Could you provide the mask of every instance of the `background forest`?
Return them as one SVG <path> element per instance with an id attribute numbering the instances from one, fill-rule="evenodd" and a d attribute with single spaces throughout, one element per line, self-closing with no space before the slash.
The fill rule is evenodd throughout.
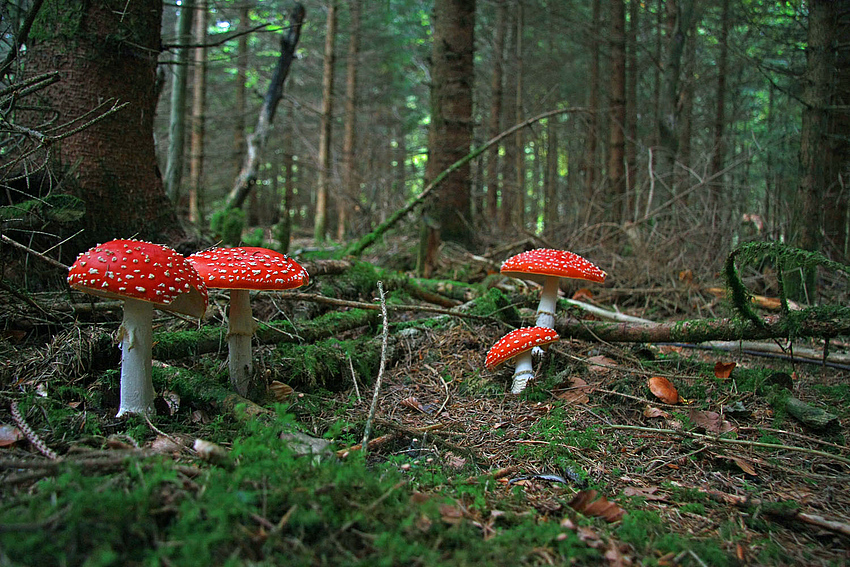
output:
<path id="1" fill-rule="evenodd" d="M 8 565 L 846 565 L 849 546 L 850 312 L 846 279 L 850 257 L 850 0 L 0 0 L 0 567 Z M 69 265 L 91 246 L 126 237 L 167 244 L 185 256 L 214 246 L 261 246 L 287 253 L 310 274 L 305 289 L 241 293 L 242 330 L 229 332 L 234 294 L 215 289 L 191 317 L 156 312 L 143 328 L 149 357 L 135 352 L 125 304 L 93 298 L 68 281 Z M 512 368 L 487 363 L 495 341 L 535 322 L 541 287 L 499 271 L 506 258 L 537 248 L 570 249 L 597 265 L 595 282 L 544 284 L 554 305 L 545 354 L 526 355 L 518 394 L 509 393 Z M 132 350 L 152 401 L 124 411 L 123 370 Z M 228 375 L 229 342 L 239 334 L 245 382 Z"/>
<path id="2" fill-rule="evenodd" d="M 841 2 L 628 1 L 558 2 L 304 2 L 305 15 L 288 75 L 251 158 L 246 157 L 246 138 L 256 128 L 291 20 L 290 2 L 205 2 L 163 6 L 160 39 L 148 36 L 160 53 L 141 81 L 114 94 L 114 105 L 140 99 L 156 108 L 152 118 L 158 178 L 146 180 L 149 206 L 130 207 L 131 214 L 112 212 L 118 172 L 107 170 L 129 152 L 138 170 L 151 155 L 139 156 L 124 117 L 106 117 L 118 125 L 99 167 L 106 167 L 95 189 L 80 163 L 104 135 L 93 128 L 52 147 L 65 168 L 13 150 L 60 136 L 106 109 L 91 101 L 69 105 L 67 90 L 112 90 L 128 61 L 113 52 L 115 75 L 78 72 L 72 85 L 23 84 L 30 90 L 5 90 L 14 126 L 7 126 L 7 162 L 2 171 L 11 201 L 46 193 L 69 167 L 99 231 L 86 221 L 89 234 L 63 245 L 73 253 L 95 240 L 169 229 L 150 220 L 169 208 L 161 198 L 159 175 L 178 215 L 228 242 L 266 243 L 286 251 L 291 237 L 313 236 L 317 244 L 349 242 L 367 233 L 418 194 L 448 166 L 515 125 L 530 121 L 441 181 L 423 211 L 424 236 L 418 260 L 420 274 L 434 269 L 436 241 L 454 241 L 478 253 L 516 235 L 537 234 L 554 246 L 626 256 L 650 250 L 660 266 L 699 267 L 711 275 L 736 242 L 755 238 L 785 241 L 841 259 L 848 253 L 846 98 L 847 89 L 847 6 Z M 26 58 L 14 58 L 14 32 L 41 3 L 7 4 L 4 75 L 10 86 L 59 69 L 44 53 L 70 53 L 108 65 L 92 36 L 89 48 L 73 36 L 76 10 L 57 18 L 47 1 L 41 14 L 63 33 L 48 35 L 36 20 Z M 56 115 L 32 114 L 32 90 L 54 99 Z M 249 159 L 251 167 L 248 191 L 233 195 Z M 48 137 L 25 138 L 45 125 L 52 129 Z M 34 188 L 38 171 L 53 179 Z M 158 12 L 158 1 L 132 3 Z M 136 34 L 127 18 L 120 33 Z M 85 67 L 67 56 L 62 65 Z"/>

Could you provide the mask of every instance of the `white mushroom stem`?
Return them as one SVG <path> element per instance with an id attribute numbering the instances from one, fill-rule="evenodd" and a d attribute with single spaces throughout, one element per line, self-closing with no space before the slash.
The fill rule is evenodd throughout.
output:
<path id="1" fill-rule="evenodd" d="M 519 394 L 525 389 L 528 383 L 534 376 L 532 361 L 532 354 L 530 350 L 518 354 L 515 358 L 515 371 L 513 375 L 513 380 L 511 390 L 511 394 Z"/>
<path id="2" fill-rule="evenodd" d="M 153 412 L 154 391 L 152 381 L 152 330 L 153 306 L 150 302 L 134 299 L 126 299 L 124 303 L 122 324 L 120 328 L 122 354 L 120 392 L 120 405 L 116 418 L 127 414 L 147 414 Z"/>
<path id="3" fill-rule="evenodd" d="M 544 282 L 543 288 L 540 299 L 537 312 L 536 326 L 554 329 L 556 306 L 559 287 L 559 277 L 555 276 L 546 276 Z"/>
<path id="4" fill-rule="evenodd" d="M 248 290 L 232 289 L 230 293 L 230 305 L 228 335 L 229 369 L 232 386 L 239 395 L 246 396 L 250 387 L 250 382 L 253 371 L 252 356 L 252 338 L 256 328 L 252 313 L 250 301 L 250 294 Z"/>

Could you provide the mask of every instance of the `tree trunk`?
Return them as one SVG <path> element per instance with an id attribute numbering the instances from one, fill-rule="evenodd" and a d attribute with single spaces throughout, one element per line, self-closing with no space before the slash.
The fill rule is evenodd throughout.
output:
<path id="1" fill-rule="evenodd" d="M 280 54 L 261 107 L 257 123 L 252 134 L 247 137 L 246 143 L 247 149 L 242 168 L 227 199 L 225 209 L 240 208 L 256 182 L 262 154 L 268 140 L 270 129 L 276 113 L 277 107 L 283 95 L 283 86 L 293 60 L 306 13 L 303 6 L 296 2 L 290 12 L 287 31 L 280 38 Z"/>
<path id="2" fill-rule="evenodd" d="M 472 142 L 473 127 L 472 106 L 475 0 L 435 0 L 434 16 L 431 100 L 432 113 L 429 134 L 429 155 L 426 171 L 426 178 L 429 183 L 442 172 L 469 153 Z M 435 198 L 428 208 L 427 214 L 439 225 L 439 239 L 468 244 L 471 238 L 471 187 L 470 168 L 467 162 L 450 174 L 436 190 Z"/>
<path id="3" fill-rule="evenodd" d="M 626 117 L 626 155 L 627 197 L 625 207 L 624 221 L 632 220 L 637 218 L 636 205 L 638 195 L 637 176 L 637 151 L 638 129 L 637 79 L 639 70 L 637 54 L 638 50 L 637 35 L 639 20 L 639 3 L 635 1 L 629 1 L 629 25 L 627 35 Z"/>
<path id="4" fill-rule="evenodd" d="M 820 250 L 823 244 L 821 234 L 824 216 L 823 198 L 826 181 L 825 173 L 828 157 L 828 113 L 835 60 L 833 43 L 836 25 L 835 2 L 831 0 L 812 0 L 809 4 L 808 30 L 806 54 L 807 68 L 803 84 L 802 100 L 804 104 L 799 154 L 801 175 L 799 188 L 802 198 L 802 208 L 799 220 L 800 229 L 794 239 L 797 247 L 807 250 Z M 814 270 L 806 274 L 806 283 L 810 292 L 814 292 Z"/>
<path id="5" fill-rule="evenodd" d="M 694 72 L 696 63 L 695 34 L 689 32 L 686 42 L 684 57 L 685 62 L 684 66 L 681 93 L 679 100 L 680 126 L 678 132 L 678 161 L 680 166 L 675 177 L 675 183 L 678 191 L 685 191 L 692 179 L 690 172 L 691 163 L 691 143 L 693 123 L 693 110 L 695 86 Z M 715 214 L 719 213 L 717 207 L 713 205 Z M 688 203 L 689 198 L 685 197 L 684 204 Z"/>
<path id="6" fill-rule="evenodd" d="M 37 20 L 38 34 L 32 34 L 24 56 L 28 77 L 59 71 L 62 79 L 38 92 L 45 111 L 32 109 L 18 114 L 19 125 L 37 129 L 49 120 L 51 124 L 64 125 L 88 115 L 97 117 L 114 105 L 125 104 L 119 110 L 69 137 L 53 147 L 53 171 L 62 177 L 63 188 L 85 202 L 86 210 L 82 221 L 85 232 L 64 248 L 69 252 L 81 251 L 99 242 L 136 235 L 142 238 L 170 241 L 183 236 L 174 211 L 165 193 L 155 156 L 153 126 L 156 102 L 156 73 L 160 42 L 162 3 L 158 0 L 144 0 L 128 3 L 123 0 L 106 0 L 74 5 L 79 17 L 69 22 L 67 4 L 58 0 L 47 0 Z"/>
<path id="7" fill-rule="evenodd" d="M 601 0 L 592 0 L 591 44 L 590 85 L 588 104 L 590 115 L 587 137 L 587 146 L 583 164 L 585 187 L 585 202 L 587 207 L 586 218 L 592 222 L 595 216 L 593 211 L 596 191 L 597 167 L 597 150 L 599 126 L 598 110 L 600 106 L 599 101 L 600 75 L 599 70 L 600 56 L 599 52 L 600 12 Z"/>
<path id="8" fill-rule="evenodd" d="M 507 0 L 498 0 L 495 35 L 493 46 L 493 72 L 491 78 L 491 95 L 489 121 L 489 137 L 493 138 L 502 130 L 501 118 L 503 101 L 503 63 L 505 40 L 507 24 Z M 500 161 L 500 145 L 495 145 L 489 152 L 487 160 L 487 192 L 486 215 L 490 222 L 490 227 L 495 227 L 498 216 L 498 209 Z"/>
<path id="9" fill-rule="evenodd" d="M 334 81 L 335 45 L 337 18 L 336 19 L 337 0 L 329 0 L 323 62 L 322 103 L 322 111 L 320 123 L 320 132 L 317 169 L 318 177 L 316 192 L 316 203 L 314 233 L 316 243 L 323 243 L 326 238 L 328 197 L 331 173 L 331 145 L 334 99 L 333 91 Z"/>
<path id="10" fill-rule="evenodd" d="M 359 180 L 355 162 L 355 148 L 357 124 L 357 84 L 358 62 L 360 47 L 360 27 L 362 0 L 351 0 L 349 9 L 351 18 L 347 59 L 347 68 L 345 102 L 345 123 L 343 139 L 342 162 L 343 187 L 340 196 L 337 200 L 338 221 L 337 226 L 337 241 L 344 241 L 348 227 L 348 210 L 359 201 Z"/>
<path id="11" fill-rule="evenodd" d="M 558 188 L 559 172 L 558 137 L 557 133 L 558 127 L 558 121 L 556 117 L 552 117 L 547 122 L 546 128 L 547 136 L 546 163 L 546 169 L 544 209 L 544 227 L 546 232 L 552 234 L 559 221 L 559 209 Z"/>
<path id="12" fill-rule="evenodd" d="M 519 228 L 525 227 L 526 216 L 525 212 L 526 206 L 526 185 L 525 181 L 526 169 L 524 134 L 524 129 L 517 129 L 514 139 L 515 145 L 515 154 L 516 218 Z M 515 40 L 516 56 L 516 73 L 515 124 L 520 124 L 524 121 L 523 100 L 523 40 L 524 18 L 522 0 L 518 0 L 516 11 L 516 36 Z"/>
<path id="13" fill-rule="evenodd" d="M 668 33 L 660 97 L 659 126 L 659 146 L 658 177 L 672 189 L 672 176 L 678 149 L 679 109 L 677 104 L 680 96 L 680 81 L 682 58 L 688 32 L 690 28 L 693 11 L 693 0 L 667 0 Z"/>
<path id="14" fill-rule="evenodd" d="M 626 108 L 625 103 L 625 64 L 626 60 L 625 43 L 625 9 L 624 0 L 610 0 L 611 16 L 610 41 L 611 45 L 610 86 L 610 106 L 608 179 L 609 198 L 612 204 L 611 219 L 614 223 L 626 220 L 625 147 Z"/>
<path id="15" fill-rule="evenodd" d="M 189 47 L 179 47 L 176 51 L 173 70 L 170 103 L 169 134 L 169 141 L 166 171 L 164 180 L 166 192 L 172 202 L 179 206 L 181 195 L 181 185 L 184 161 L 186 125 L 186 105 L 187 83 L 189 64 Z M 184 46 L 189 45 L 191 41 L 191 28 L 195 10 L 193 0 L 186 0 L 181 4 L 177 24 L 177 44 Z"/>
<path id="16" fill-rule="evenodd" d="M 203 179 L 206 91 L 206 57 L 207 51 L 205 47 L 207 32 L 208 7 L 207 0 L 198 0 L 198 8 L 195 14 L 193 36 L 196 45 L 193 57 L 194 68 L 193 73 L 194 78 L 192 112 L 192 131 L 190 156 L 189 201 L 188 205 L 190 222 L 197 223 L 200 219 L 199 202 Z"/>
<path id="17" fill-rule="evenodd" d="M 725 149 L 724 133 L 726 120 L 725 116 L 726 82 L 728 71 L 728 39 L 730 22 L 729 7 L 729 0 L 722 0 L 721 7 L 721 27 L 718 42 L 719 53 L 718 55 L 716 93 L 716 106 L 714 118 L 714 140 L 710 174 L 715 178 L 711 186 L 711 205 L 715 212 L 715 220 L 719 220 L 717 216 L 721 202 L 721 195 L 722 179 L 718 176 L 724 167 Z"/>
<path id="18" fill-rule="evenodd" d="M 246 105 L 248 62 L 248 37 L 247 30 L 249 26 L 249 3 L 246 2 L 239 7 L 237 32 L 241 33 L 237 42 L 236 69 L 236 80 L 234 96 L 233 153 L 234 178 L 239 174 L 246 149 Z M 259 212 L 254 201 L 248 217 L 257 217 Z"/>

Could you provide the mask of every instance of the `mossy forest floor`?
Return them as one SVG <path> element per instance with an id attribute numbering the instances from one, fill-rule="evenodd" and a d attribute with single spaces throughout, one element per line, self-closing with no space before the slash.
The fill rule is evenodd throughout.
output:
<path id="1" fill-rule="evenodd" d="M 158 394 L 156 415 L 117 420 L 118 353 L 111 341 L 121 310 L 107 304 L 92 309 L 83 295 L 35 293 L 30 304 L 11 294 L 2 296 L 5 324 L 0 350 L 0 565 L 662 565 L 845 565 L 850 559 L 850 456 L 847 445 L 850 410 L 850 370 L 792 360 L 671 345 L 607 344 L 561 338 L 536 365 L 538 376 L 521 396 L 509 396 L 510 368 L 485 371 L 482 361 L 491 345 L 512 328 L 531 321 L 538 290 L 479 268 L 445 271 L 453 280 L 414 280 L 394 267 L 375 268 L 359 262 L 323 269 L 321 260 L 308 258 L 317 274 L 299 299 L 265 293 L 254 297 L 255 316 L 262 322 L 255 345 L 256 374 L 265 391 L 248 404 L 230 394 L 220 314 L 227 296 L 215 294 L 204 326 L 161 314 L 156 322 L 154 383 Z M 659 321 L 725 314 L 723 302 L 690 281 L 644 282 L 634 293 L 621 277 L 579 296 L 585 301 Z M 381 360 L 381 321 L 376 310 L 377 279 L 388 288 L 389 340 L 368 453 L 359 450 Z M 838 416 L 825 430 L 804 426 L 786 411 L 792 397 Z M 680 398 L 664 404 L 647 386 L 651 377 L 667 377 Z M 822 342 L 800 339 L 794 346 L 822 348 Z M 318 297 L 372 305 L 323 303 Z M 51 305 L 58 316 L 39 311 Z M 833 340 L 830 353 L 845 346 Z M 442 315 L 449 308 L 465 316 Z"/>

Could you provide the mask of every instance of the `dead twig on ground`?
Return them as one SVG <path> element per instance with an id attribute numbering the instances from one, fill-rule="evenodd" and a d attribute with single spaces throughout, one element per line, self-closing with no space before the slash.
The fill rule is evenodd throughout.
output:
<path id="1" fill-rule="evenodd" d="M 386 354 L 388 342 L 388 326 L 389 326 L 385 296 L 382 282 L 378 280 L 377 285 L 379 296 L 383 324 L 382 329 L 382 340 L 381 353 L 378 374 L 375 383 L 373 397 L 367 418 L 361 443 L 363 453 L 368 453 L 368 444 L 371 427 L 377 407 L 380 389 L 386 362 Z"/>

